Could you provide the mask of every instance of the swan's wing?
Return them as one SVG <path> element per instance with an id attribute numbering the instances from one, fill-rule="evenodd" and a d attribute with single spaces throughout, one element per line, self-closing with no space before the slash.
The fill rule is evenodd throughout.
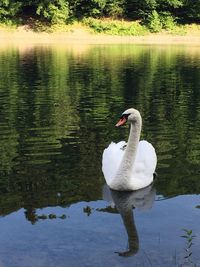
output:
<path id="1" fill-rule="evenodd" d="M 139 142 L 133 169 L 132 171 L 132 175 L 133 179 L 138 186 L 142 188 L 143 187 L 149 184 L 153 181 L 153 174 L 154 174 L 157 162 L 157 158 L 154 147 L 148 142 L 143 140 Z"/>
<path id="2" fill-rule="evenodd" d="M 103 153 L 102 164 L 102 170 L 105 178 L 108 185 L 111 183 L 112 178 L 114 178 L 119 166 L 123 156 L 125 148 L 124 150 L 125 145 L 126 147 L 126 142 L 124 141 L 123 141 L 116 143 L 112 142 L 104 151 Z"/>
<path id="3" fill-rule="evenodd" d="M 143 140 L 139 142 L 139 143 L 136 155 L 136 157 L 134 165 L 134 171 L 139 173 L 142 172 L 153 174 L 155 171 L 156 166 L 157 162 L 157 159 L 154 147 L 153 148 L 152 144 L 144 140 Z"/>

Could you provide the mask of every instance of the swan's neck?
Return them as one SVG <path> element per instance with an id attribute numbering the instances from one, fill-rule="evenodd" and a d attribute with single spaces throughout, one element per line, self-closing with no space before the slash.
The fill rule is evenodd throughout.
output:
<path id="1" fill-rule="evenodd" d="M 123 157 L 123 161 L 122 162 L 130 164 L 130 168 L 132 166 L 135 160 L 135 158 L 139 141 L 140 137 L 141 128 L 141 124 L 139 121 L 135 123 L 131 123 L 130 132 L 126 149 Z"/>
<path id="2" fill-rule="evenodd" d="M 141 118 L 139 116 L 137 121 L 131 123 L 130 132 L 126 149 L 123 156 L 122 161 L 117 172 L 113 182 L 115 183 L 116 190 L 118 185 L 120 186 L 120 189 L 122 189 L 124 184 L 124 190 L 127 190 L 127 185 L 129 185 L 129 183 L 131 176 L 131 172 L 133 168 L 135 160 L 140 137 L 142 123 Z"/>

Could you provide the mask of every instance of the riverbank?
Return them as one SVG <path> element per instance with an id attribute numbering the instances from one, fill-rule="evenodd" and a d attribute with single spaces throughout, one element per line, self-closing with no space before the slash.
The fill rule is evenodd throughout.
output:
<path id="1" fill-rule="evenodd" d="M 42 32 L 36 32 L 26 26 L 21 26 L 15 29 L 9 30 L 4 28 L 0 28 L 0 45 L 7 45 L 20 43 L 27 44 L 50 44 L 63 43 L 61 44 L 69 43 L 106 44 L 118 44 L 122 43 L 145 44 L 181 44 L 200 45 L 200 31 L 189 31 L 184 35 L 177 35 L 165 33 L 154 33 L 148 34 L 144 36 L 120 36 L 100 34 L 95 34 L 86 28 L 82 27 L 77 27 L 68 31 Z"/>

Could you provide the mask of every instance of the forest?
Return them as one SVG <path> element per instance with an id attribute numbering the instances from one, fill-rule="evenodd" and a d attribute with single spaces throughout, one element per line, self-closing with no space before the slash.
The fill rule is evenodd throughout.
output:
<path id="1" fill-rule="evenodd" d="M 26 1 L 18 0 L 0 0 L 0 22 L 4 23 L 7 22 L 24 23 L 31 19 L 37 19 L 46 23 L 54 24 L 57 23 L 63 23 L 67 24 L 77 20 L 79 21 L 88 18 L 96 18 L 100 19 L 105 18 L 122 19 L 130 21 L 138 21 L 142 24 L 146 24 L 155 27 L 163 23 L 171 23 L 176 22 L 180 24 L 189 23 L 199 23 L 200 19 L 200 0 L 124 0 L 55 0 L 51 1 L 43 0 L 30 0 Z"/>

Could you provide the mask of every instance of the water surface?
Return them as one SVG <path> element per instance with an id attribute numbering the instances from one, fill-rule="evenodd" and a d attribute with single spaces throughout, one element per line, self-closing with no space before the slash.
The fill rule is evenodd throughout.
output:
<path id="1" fill-rule="evenodd" d="M 86 266 L 187 266 L 200 266 L 198 251 L 200 243 L 200 230 L 199 226 L 200 212 L 200 168 L 200 54 L 199 47 L 175 46 L 136 46 L 132 45 L 72 46 L 38 46 L 29 47 L 9 47 L 0 49 L 0 213 L 1 238 L 0 243 L 0 266 L 12 267 L 49 266 L 81 267 Z M 158 158 L 157 177 L 154 186 L 136 194 L 114 194 L 104 187 L 105 182 L 101 170 L 101 158 L 104 148 L 112 141 L 127 140 L 128 126 L 117 130 L 114 126 L 122 111 L 129 107 L 134 107 L 140 110 L 143 118 L 143 129 L 141 138 L 150 141 L 156 149 Z M 194 243 L 188 249 L 188 234 Z M 121 199 L 126 202 L 129 208 L 124 210 Z"/>

